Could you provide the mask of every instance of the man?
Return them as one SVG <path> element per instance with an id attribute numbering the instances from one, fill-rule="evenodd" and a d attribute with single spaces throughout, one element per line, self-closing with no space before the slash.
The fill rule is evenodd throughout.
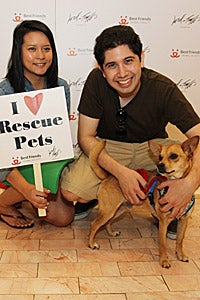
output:
<path id="1" fill-rule="evenodd" d="M 154 139 L 158 142 L 165 144 L 170 143 L 165 128 L 168 122 L 175 125 L 188 137 L 200 134 L 200 120 L 190 104 L 172 81 L 159 73 L 144 67 L 144 54 L 142 50 L 142 44 L 139 37 L 131 27 L 118 25 L 106 29 L 97 37 L 94 49 L 94 54 L 99 66 L 90 73 L 84 87 L 78 108 L 79 112 L 78 139 L 79 144 L 83 151 L 78 161 L 64 170 L 61 183 L 61 192 L 68 201 L 88 202 L 96 196 L 100 181 L 89 167 L 88 156 L 91 149 L 97 142 L 96 137 L 106 140 L 106 148 L 99 157 L 99 164 L 117 178 L 125 198 L 133 205 L 142 205 L 145 195 L 142 189 L 146 184 L 144 178 L 134 170 L 138 168 L 155 169 L 155 165 L 148 154 L 148 140 Z M 200 182 L 200 173 L 199 169 L 200 159 L 200 146 L 194 157 L 194 165 L 191 172 L 186 178 L 172 181 L 166 181 L 160 185 L 160 189 L 169 186 L 167 193 L 160 201 L 163 205 L 163 212 L 172 210 L 169 216 L 173 219 L 181 216 Z M 176 228 L 172 229 L 172 239 L 176 234 Z"/>

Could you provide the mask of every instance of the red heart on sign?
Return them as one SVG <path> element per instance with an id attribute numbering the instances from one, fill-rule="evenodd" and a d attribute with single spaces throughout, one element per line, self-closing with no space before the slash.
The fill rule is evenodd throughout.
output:
<path id="1" fill-rule="evenodd" d="M 41 105 L 43 98 L 43 94 L 41 93 L 37 94 L 36 96 L 32 97 L 28 96 L 25 96 L 24 99 L 26 105 L 33 114 L 36 115 Z"/>

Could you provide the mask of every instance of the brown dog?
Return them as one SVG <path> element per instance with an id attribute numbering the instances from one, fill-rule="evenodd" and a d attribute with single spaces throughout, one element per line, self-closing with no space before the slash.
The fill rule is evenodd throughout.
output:
<path id="1" fill-rule="evenodd" d="M 167 215 L 169 213 L 162 213 L 159 208 L 160 208 L 159 199 L 161 196 L 159 191 L 156 187 L 163 180 L 164 175 L 167 179 L 180 178 L 184 177 L 189 173 L 192 163 L 193 153 L 197 146 L 199 141 L 199 136 L 195 136 L 180 144 L 174 144 L 166 146 L 158 144 L 153 141 L 149 141 L 149 147 L 157 165 L 158 170 L 163 176 L 156 176 L 155 172 L 146 171 L 148 178 L 148 184 L 156 179 L 155 187 L 150 198 L 150 192 L 147 189 L 147 198 L 144 203 L 150 211 L 159 221 L 159 243 L 160 265 L 165 268 L 169 268 L 170 264 L 167 257 L 166 244 L 166 238 L 167 228 L 171 220 Z M 89 156 L 91 166 L 96 174 L 103 181 L 100 185 L 97 197 L 98 197 L 98 214 L 95 220 L 91 223 L 89 237 L 89 247 L 93 249 L 99 249 L 100 246 L 93 240 L 98 230 L 104 225 L 108 233 L 113 236 L 118 236 L 121 232 L 113 232 L 111 228 L 111 221 L 119 217 L 123 213 L 130 210 L 130 205 L 123 196 L 117 179 L 103 170 L 98 164 L 98 157 L 100 153 L 105 146 L 105 142 L 101 141 L 93 148 Z M 187 208 L 188 212 L 183 214 L 182 216 L 178 221 L 177 235 L 176 248 L 177 258 L 182 261 L 188 261 L 188 257 L 183 253 L 182 246 L 188 218 L 190 216 L 192 209 Z M 152 195 L 154 200 L 154 204 L 152 207 Z M 191 206 L 193 209 L 193 202 Z"/>

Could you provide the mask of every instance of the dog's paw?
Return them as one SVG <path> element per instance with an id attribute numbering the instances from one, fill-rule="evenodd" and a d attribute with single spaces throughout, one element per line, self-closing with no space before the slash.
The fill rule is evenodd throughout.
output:
<path id="1" fill-rule="evenodd" d="M 171 266 L 170 262 L 166 259 L 162 260 L 160 260 L 160 265 L 164 268 L 170 268 Z"/>
<path id="2" fill-rule="evenodd" d="M 112 236 L 116 237 L 120 235 L 122 233 L 119 231 L 114 231 L 112 234 Z"/>
<path id="3" fill-rule="evenodd" d="M 188 256 L 187 256 L 182 252 L 176 252 L 176 253 L 178 260 L 185 262 L 189 262 L 189 260 Z"/>
<path id="4" fill-rule="evenodd" d="M 105 227 L 107 232 L 110 236 L 115 237 L 119 236 L 121 233 L 120 231 L 113 231 L 109 223 L 108 225 L 107 223 L 106 227 Z"/>
<path id="5" fill-rule="evenodd" d="M 90 248 L 94 250 L 97 249 L 97 250 L 100 249 L 100 245 L 99 244 L 95 242 L 96 243 L 91 244 L 90 242 L 89 247 Z"/>

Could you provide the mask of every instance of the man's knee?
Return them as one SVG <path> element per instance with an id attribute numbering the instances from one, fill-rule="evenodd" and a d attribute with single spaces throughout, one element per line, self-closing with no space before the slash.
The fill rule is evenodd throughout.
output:
<path id="1" fill-rule="evenodd" d="M 74 202 L 79 200 L 80 198 L 80 197 L 71 192 L 61 188 L 61 193 L 64 199 L 70 202 Z"/>

